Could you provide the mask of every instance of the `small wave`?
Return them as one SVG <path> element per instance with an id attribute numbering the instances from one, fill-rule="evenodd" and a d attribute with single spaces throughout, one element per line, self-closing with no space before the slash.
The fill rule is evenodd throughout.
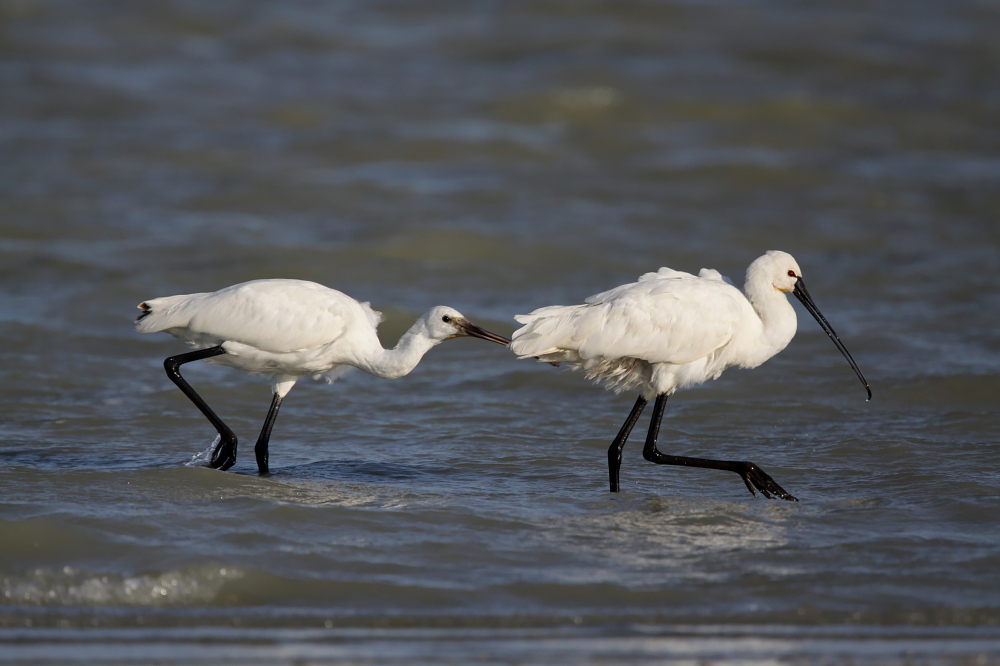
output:
<path id="1" fill-rule="evenodd" d="M 77 606 L 167 606 L 208 603 L 215 599 L 223 585 L 243 578 L 245 573 L 234 567 L 206 566 L 189 569 L 137 575 L 105 574 L 90 572 L 67 566 L 59 569 L 37 568 L 22 576 L 5 576 L 0 583 L 0 596 L 5 604 Z"/>

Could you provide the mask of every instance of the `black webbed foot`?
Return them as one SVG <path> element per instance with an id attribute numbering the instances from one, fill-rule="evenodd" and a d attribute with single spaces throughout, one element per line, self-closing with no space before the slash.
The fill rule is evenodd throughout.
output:
<path id="1" fill-rule="evenodd" d="M 758 490 L 768 499 L 776 498 L 788 501 L 797 501 L 799 500 L 787 492 L 766 473 L 752 462 L 744 462 L 738 472 L 752 495 L 756 496 Z"/>
<path id="2" fill-rule="evenodd" d="M 223 471 L 227 470 L 235 464 L 237 455 L 237 442 L 235 438 L 231 440 L 227 439 L 221 439 L 213 452 L 211 460 L 206 467 Z"/>

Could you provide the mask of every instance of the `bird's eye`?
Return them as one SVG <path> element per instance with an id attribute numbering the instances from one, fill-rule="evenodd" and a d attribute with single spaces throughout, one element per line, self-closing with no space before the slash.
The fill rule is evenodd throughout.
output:
<path id="1" fill-rule="evenodd" d="M 450 323 L 452 321 L 452 317 L 448 315 L 444 315 L 442 318 L 442 321 L 446 323 Z"/>
<path id="2" fill-rule="evenodd" d="M 787 274 L 790 277 L 797 277 L 797 276 L 794 270 L 789 270 Z"/>

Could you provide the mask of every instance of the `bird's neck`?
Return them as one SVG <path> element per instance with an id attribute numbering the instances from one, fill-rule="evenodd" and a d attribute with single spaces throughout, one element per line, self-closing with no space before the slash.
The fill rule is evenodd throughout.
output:
<path id="1" fill-rule="evenodd" d="M 745 285 L 745 294 L 755 313 L 760 324 L 755 341 L 745 349 L 743 366 L 750 368 L 758 366 L 785 348 L 793 338 L 797 328 L 796 314 L 785 293 L 776 289 L 770 282 L 752 281 L 748 279 Z"/>
<path id="2" fill-rule="evenodd" d="M 394 348 L 390 349 L 379 348 L 369 361 L 367 371 L 378 377 L 392 379 L 404 376 L 411 372 L 430 349 L 437 345 L 441 341 L 429 338 L 423 321 L 417 321 L 399 340 Z"/>

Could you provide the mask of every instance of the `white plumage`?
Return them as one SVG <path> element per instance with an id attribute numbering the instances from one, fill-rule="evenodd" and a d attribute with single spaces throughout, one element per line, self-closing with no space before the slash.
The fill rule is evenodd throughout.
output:
<path id="1" fill-rule="evenodd" d="M 591 296 L 582 305 L 545 307 L 515 318 L 525 325 L 514 333 L 511 348 L 520 358 L 535 357 L 548 362 L 563 362 L 585 371 L 588 377 L 618 392 L 636 390 L 648 398 L 718 377 L 729 364 L 753 368 L 785 347 L 795 333 L 796 315 L 784 296 L 773 290 L 765 292 L 762 317 L 747 298 L 713 269 L 703 269 L 698 276 L 664 267 L 655 273 L 647 273 L 634 282 Z M 764 318 L 771 324 L 768 337 L 752 345 L 764 332 Z M 792 291 L 792 280 L 782 274 L 782 286 Z M 798 268 L 789 255 L 789 266 L 798 273 Z"/>
<path id="2" fill-rule="evenodd" d="M 260 473 L 267 473 L 267 441 L 281 401 L 300 378 L 307 376 L 325 377 L 329 382 L 355 367 L 382 378 L 396 378 L 408 374 L 431 348 L 449 338 L 469 335 L 506 345 L 509 340 L 473 325 L 456 310 L 443 306 L 434 307 L 414 323 L 392 350 L 383 349 L 376 332 L 382 316 L 366 303 L 359 302 L 341 292 L 316 283 L 298 280 L 268 279 L 237 284 L 214 292 L 162 297 L 148 300 L 138 305 L 142 312 L 135 322 L 138 333 L 165 332 L 186 341 L 199 351 L 168 358 L 165 362 L 168 375 L 219 430 L 221 440 L 209 466 L 226 469 L 235 462 L 236 438 L 178 373 L 180 364 L 203 359 L 252 373 L 271 376 L 274 399 L 256 448 Z"/>
<path id="3" fill-rule="evenodd" d="M 145 311 L 136 322 L 138 333 L 167 332 L 199 348 L 221 345 L 228 353 L 209 361 L 253 373 L 269 375 L 273 378 L 275 392 L 284 397 L 298 379 L 307 376 L 335 378 L 384 351 L 375 332 L 382 316 L 366 302 L 359 302 L 343 293 L 316 283 L 298 280 L 270 279 L 241 283 L 214 292 L 172 296 L 147 300 L 140 307 Z"/>
<path id="4" fill-rule="evenodd" d="M 618 489 L 615 449 L 620 466 L 620 452 L 635 420 L 648 400 L 657 399 L 656 429 L 667 397 L 679 389 L 715 379 L 729 366 L 755 368 L 785 348 L 796 332 L 796 315 L 785 294 L 793 293 L 814 316 L 855 369 L 867 389 L 867 383 L 847 351 L 806 292 L 798 264 L 788 253 L 771 251 L 754 261 L 748 269 L 743 294 L 717 271 L 703 268 L 698 276 L 666 268 L 641 276 L 638 280 L 592 296 L 581 305 L 544 307 L 516 318 L 523 326 L 514 332 L 510 348 L 521 358 L 532 358 L 551 363 L 563 362 L 586 373 L 586 377 L 617 392 L 638 391 L 640 398 L 609 453 L 612 492 Z M 758 468 L 758 477 L 741 468 L 732 470 L 741 474 L 753 494 L 755 486 L 768 496 L 772 493 L 794 500 Z M 647 458 L 666 464 L 702 466 L 701 462 L 726 462 L 663 456 L 656 451 L 653 431 L 647 441 Z"/>

